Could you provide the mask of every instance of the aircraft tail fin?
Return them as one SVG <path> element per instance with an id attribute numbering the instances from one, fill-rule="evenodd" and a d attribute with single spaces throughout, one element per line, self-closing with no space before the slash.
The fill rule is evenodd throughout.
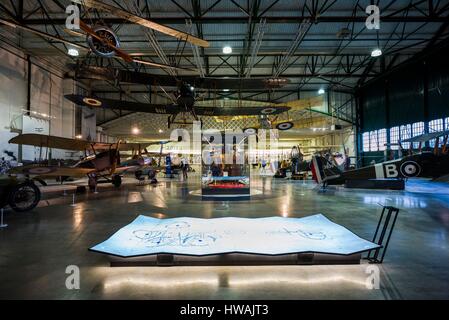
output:
<path id="1" fill-rule="evenodd" d="M 330 179 L 340 176 L 342 172 L 337 166 L 336 164 L 319 155 L 312 156 L 312 171 L 313 179 L 318 183 L 323 183 Z"/>

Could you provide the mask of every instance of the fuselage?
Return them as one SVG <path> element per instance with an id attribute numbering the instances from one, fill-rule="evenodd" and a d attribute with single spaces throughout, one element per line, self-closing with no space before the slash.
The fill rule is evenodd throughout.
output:
<path id="1" fill-rule="evenodd" d="M 184 107 L 188 110 L 189 110 L 193 109 L 195 102 L 195 88 L 192 86 L 188 84 L 182 84 L 179 88 L 178 93 L 178 97 L 177 95 L 176 101 L 179 106 Z"/>

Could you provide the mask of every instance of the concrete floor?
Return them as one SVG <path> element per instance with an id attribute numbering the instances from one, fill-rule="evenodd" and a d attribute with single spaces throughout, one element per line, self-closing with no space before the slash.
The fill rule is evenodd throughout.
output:
<path id="1" fill-rule="evenodd" d="M 136 186 L 134 182 L 127 183 L 117 191 L 105 186 L 99 189 L 99 193 L 77 196 L 75 206 L 70 206 L 72 195 L 62 196 L 56 191 L 46 194 L 47 200 L 32 212 L 19 214 L 7 211 L 5 216 L 8 227 L 0 230 L 0 299 L 130 299 L 374 299 L 449 299 L 449 184 L 420 181 L 408 181 L 406 191 L 386 191 L 331 189 L 324 193 L 318 193 L 313 182 L 289 181 L 255 177 L 252 182 L 252 187 L 264 192 L 248 201 L 234 202 L 204 202 L 188 192 L 199 189 L 199 177 L 191 177 L 188 183 L 173 181 L 162 181 L 156 186 Z M 381 210 L 378 203 L 397 206 L 401 210 L 385 261 L 380 267 L 381 289 L 367 289 L 366 284 L 368 263 L 346 266 L 258 266 L 208 267 L 129 267 L 111 268 L 106 257 L 100 254 L 89 252 L 88 248 L 102 241 L 140 214 L 163 218 L 184 216 L 208 218 L 229 216 L 252 217 L 282 216 L 287 217 L 301 217 L 321 212 L 335 222 L 347 227 L 362 237 L 371 239 Z M 80 268 L 81 286 L 80 290 L 68 290 L 65 285 L 67 265 L 76 265 Z"/>

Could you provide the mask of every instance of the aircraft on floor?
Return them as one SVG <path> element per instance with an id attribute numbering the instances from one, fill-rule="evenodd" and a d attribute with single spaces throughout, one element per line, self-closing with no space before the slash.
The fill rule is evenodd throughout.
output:
<path id="1" fill-rule="evenodd" d="M 42 154 L 43 148 L 51 148 L 84 152 L 83 158 L 78 162 L 72 166 L 47 165 L 40 163 L 16 167 L 10 170 L 9 174 L 18 174 L 35 177 L 33 179 L 45 185 L 44 179 L 56 177 L 62 182 L 69 177 L 82 177 L 87 176 L 89 179 L 89 187 L 94 190 L 100 178 L 105 180 L 101 181 L 111 182 L 114 186 L 119 187 L 122 181 L 122 175 L 126 173 L 134 173 L 145 170 L 149 171 L 148 176 L 153 179 L 156 171 L 162 169 L 157 165 L 150 162 L 148 157 L 153 156 L 162 156 L 162 151 L 163 145 L 171 141 L 163 141 L 144 143 L 127 143 L 120 141 L 113 143 L 92 142 L 84 140 L 59 137 L 55 136 L 35 134 L 21 134 L 11 139 L 9 143 L 39 147 Z M 147 151 L 147 147 L 156 144 L 161 144 L 161 152 L 156 154 Z M 132 152 L 131 158 L 121 162 L 120 151 L 124 151 Z"/>
<path id="2" fill-rule="evenodd" d="M 425 134 L 404 140 L 398 144 L 400 147 L 404 143 L 409 143 L 412 149 L 414 142 L 419 144 L 418 151 L 416 154 L 410 154 L 399 159 L 384 162 L 356 169 L 346 171 L 342 171 L 334 162 L 320 155 L 314 155 L 312 159 L 312 172 L 315 181 L 323 186 L 348 184 L 352 181 L 384 181 L 405 180 L 409 178 L 419 177 L 436 179 L 445 176 L 449 174 L 449 147 L 447 144 L 449 131 L 438 132 Z M 433 150 L 423 151 L 422 144 L 435 138 L 435 145 Z M 439 138 L 444 136 L 441 148 L 439 144 Z M 388 183 L 384 183 L 385 188 L 389 188 Z"/>

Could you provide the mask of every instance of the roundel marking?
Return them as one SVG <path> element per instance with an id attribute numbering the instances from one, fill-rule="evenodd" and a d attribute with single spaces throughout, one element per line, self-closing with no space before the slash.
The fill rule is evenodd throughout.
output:
<path id="1" fill-rule="evenodd" d="M 417 162 L 413 161 L 406 161 L 401 165 L 400 170 L 401 174 L 402 174 L 406 177 L 415 177 L 419 175 L 421 171 L 421 167 L 420 166 Z"/>
<path id="2" fill-rule="evenodd" d="M 272 114 L 276 112 L 276 108 L 265 108 L 261 110 L 261 113 L 265 115 L 270 114 Z"/>
<path id="3" fill-rule="evenodd" d="M 276 127 L 278 130 L 287 130 L 291 129 L 294 125 L 292 122 L 284 122 L 277 124 Z"/>
<path id="4" fill-rule="evenodd" d="M 251 128 L 247 128 L 243 130 L 244 133 L 249 135 L 253 135 L 257 133 L 257 129 L 255 128 L 249 127 Z"/>
<path id="5" fill-rule="evenodd" d="M 101 101 L 97 100 L 97 99 L 85 97 L 84 99 L 83 97 L 83 102 L 88 105 L 96 107 L 98 107 L 102 105 Z"/>

